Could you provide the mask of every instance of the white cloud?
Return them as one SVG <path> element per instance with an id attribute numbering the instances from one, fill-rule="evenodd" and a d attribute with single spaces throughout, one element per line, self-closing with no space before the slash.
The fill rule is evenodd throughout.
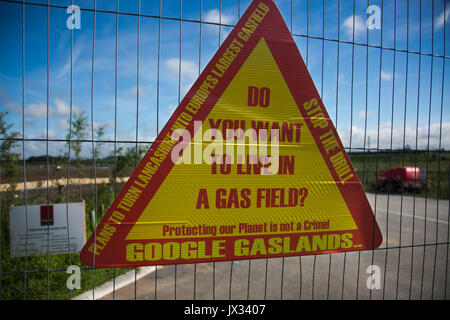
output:
<path id="1" fill-rule="evenodd" d="M 386 80 L 392 80 L 392 73 L 381 71 L 381 75 L 380 73 L 381 79 Z"/>
<path id="2" fill-rule="evenodd" d="M 44 103 L 40 103 L 34 104 L 34 103 L 26 106 L 24 109 L 25 116 L 38 117 L 46 117 L 47 115 L 47 105 Z M 50 109 L 49 112 L 50 114 Z"/>
<path id="3" fill-rule="evenodd" d="M 57 123 L 57 125 L 59 129 L 64 131 L 65 133 L 69 128 L 69 124 L 68 119 L 60 119 Z"/>
<path id="4" fill-rule="evenodd" d="M 177 106 L 173 104 L 169 104 L 167 108 L 167 111 L 169 115 L 172 115 L 175 110 L 176 110 Z"/>
<path id="5" fill-rule="evenodd" d="M 181 86 L 180 91 L 181 91 L 180 93 L 181 97 L 184 97 L 188 92 L 191 87 L 192 87 L 193 83 L 189 82 L 187 85 Z"/>
<path id="6" fill-rule="evenodd" d="M 366 31 L 366 25 L 364 20 L 360 17 L 356 15 L 355 16 L 351 15 L 352 16 L 347 17 L 344 22 L 343 25 L 344 32 L 351 36 L 353 35 L 353 30 L 354 32 L 355 37 L 356 37 Z"/>
<path id="7" fill-rule="evenodd" d="M 72 55 L 70 57 L 70 53 L 69 55 L 66 62 L 62 66 L 56 76 L 56 79 L 59 80 L 65 76 L 70 72 L 72 67 L 72 72 L 75 72 L 77 67 L 78 67 L 77 62 L 79 58 L 84 47 L 83 42 L 84 41 L 78 41 L 74 47 L 72 51 Z"/>
<path id="8" fill-rule="evenodd" d="M 360 110 L 358 114 L 358 117 L 362 119 L 365 119 L 366 118 L 366 114 L 365 110 Z M 367 114 L 369 116 L 373 113 L 372 111 L 368 111 Z"/>
<path id="9" fill-rule="evenodd" d="M 232 15 L 228 15 L 223 13 L 224 12 L 220 13 L 218 9 L 214 9 L 207 11 L 203 20 L 208 22 L 225 24 L 229 24 L 231 23 L 233 19 Z"/>
<path id="10" fill-rule="evenodd" d="M 51 139 L 52 139 L 57 137 L 57 133 L 55 131 L 51 130 L 44 130 L 43 134 L 44 138 L 45 136 L 46 138 L 48 133 L 48 138 Z"/>
<path id="11" fill-rule="evenodd" d="M 187 60 L 181 60 L 181 77 L 185 80 L 194 80 L 197 78 L 198 74 L 198 67 L 197 63 Z M 165 61 L 165 65 L 172 76 L 179 76 L 180 60 L 177 58 L 170 58 Z"/>
<path id="12" fill-rule="evenodd" d="M 438 29 L 442 28 L 444 26 L 444 22 L 447 23 L 448 23 L 448 19 L 450 15 L 450 6 L 444 11 L 442 11 L 442 12 L 437 18 L 435 22 L 435 28 Z"/>
<path id="13" fill-rule="evenodd" d="M 112 120 L 104 122 L 102 122 L 95 121 L 92 123 L 94 130 L 96 130 L 103 126 L 105 130 L 106 129 L 109 128 L 114 127 L 114 121 Z M 88 129 L 91 130 L 91 122 L 89 122 L 88 125 Z"/>
<path id="14" fill-rule="evenodd" d="M 358 116 L 359 118 L 364 119 L 366 115 L 366 114 L 364 110 L 360 110 L 362 111 L 359 111 Z"/>
<path id="15" fill-rule="evenodd" d="M 25 116 L 36 117 L 44 118 L 47 117 L 47 104 L 43 102 L 35 103 L 29 104 L 24 108 Z M 58 98 L 54 98 L 54 107 L 50 105 L 48 107 L 48 112 L 49 116 L 66 116 L 70 114 L 70 106 L 64 101 Z M 81 109 L 76 106 L 77 105 L 72 105 L 72 114 L 77 114 L 81 112 Z M 20 113 L 21 113 L 21 110 L 16 110 Z"/>
<path id="16" fill-rule="evenodd" d="M 138 89 L 139 91 L 139 97 L 144 97 L 146 95 L 147 91 L 141 84 L 139 87 L 139 89 L 136 84 L 135 86 L 128 90 L 127 93 L 128 95 L 132 97 L 136 97 L 137 95 Z"/>
<path id="17" fill-rule="evenodd" d="M 64 101 L 58 98 L 55 98 L 54 101 L 55 105 L 54 114 L 58 116 L 70 115 L 70 105 L 68 104 Z M 72 114 L 78 114 L 82 111 L 77 106 L 72 104 Z"/>
<path id="18" fill-rule="evenodd" d="M 416 149 L 416 128 L 408 125 L 406 127 L 400 126 L 395 126 L 391 130 L 391 123 L 387 122 L 380 125 L 379 129 L 369 129 L 364 132 L 364 128 L 360 128 L 356 126 L 352 126 L 352 148 L 364 148 L 364 136 L 366 136 L 366 142 L 365 147 L 368 148 L 368 137 L 370 137 L 370 148 L 391 149 L 391 137 L 392 139 L 392 149 L 402 149 L 404 145 L 409 145 L 412 149 Z M 427 126 L 417 127 L 417 149 L 435 149 L 439 148 L 439 139 L 441 148 L 450 149 L 450 135 L 444 133 L 450 132 L 450 122 L 443 122 L 441 127 L 439 123 L 432 123 L 429 130 Z M 339 135 L 345 147 L 349 147 L 350 128 L 339 128 Z M 379 136 L 379 142 L 377 140 Z"/>

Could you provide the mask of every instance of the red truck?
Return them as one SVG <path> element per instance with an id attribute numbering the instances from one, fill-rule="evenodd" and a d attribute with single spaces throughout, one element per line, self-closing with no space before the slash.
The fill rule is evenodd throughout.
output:
<path id="1" fill-rule="evenodd" d="M 426 187 L 426 170 L 422 168 L 415 167 L 410 166 L 400 167 L 392 168 L 379 174 L 377 184 L 377 190 L 383 190 L 386 192 L 394 192 L 402 190 L 402 189 L 411 190 L 413 189 L 420 190 Z"/>

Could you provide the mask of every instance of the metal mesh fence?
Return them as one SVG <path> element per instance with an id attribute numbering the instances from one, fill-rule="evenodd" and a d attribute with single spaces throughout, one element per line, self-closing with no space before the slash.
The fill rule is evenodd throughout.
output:
<path id="1" fill-rule="evenodd" d="M 383 244 L 375 250 L 340 254 L 158 267 L 98 269 L 82 266 L 77 252 L 54 254 L 11 256 L 9 213 L 10 207 L 83 202 L 86 212 L 86 228 L 88 237 L 124 183 L 192 84 L 248 6 L 251 1 L 183 1 L 179 0 L 91 1 L 2 1 L 0 5 L 2 54 L 0 65 L 1 151 L 0 298 L 5 299 L 404 299 L 447 299 L 449 291 L 448 266 L 450 207 L 450 141 L 448 132 L 450 126 L 448 55 L 448 19 L 450 8 L 446 0 L 382 0 L 378 1 L 334 0 L 311 1 L 305 0 L 276 1 L 364 187 L 383 235 Z M 390 167 L 418 166 L 426 171 L 426 187 L 418 189 L 380 187 L 379 174 Z M 68 266 L 79 266 L 81 285 L 70 288 Z"/>

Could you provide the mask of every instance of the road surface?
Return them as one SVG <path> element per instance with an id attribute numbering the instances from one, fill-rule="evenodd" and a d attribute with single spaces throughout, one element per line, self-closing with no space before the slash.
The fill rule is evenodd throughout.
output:
<path id="1" fill-rule="evenodd" d="M 154 272 L 131 284 L 103 297 L 102 299 L 235 299 L 392 299 L 450 299 L 450 267 L 448 262 L 449 238 L 449 201 L 420 197 L 368 193 L 367 196 L 374 211 L 384 239 L 382 245 L 376 250 L 339 254 L 239 261 L 233 262 L 207 263 L 160 267 Z M 372 288 L 368 289 L 368 281 Z"/>

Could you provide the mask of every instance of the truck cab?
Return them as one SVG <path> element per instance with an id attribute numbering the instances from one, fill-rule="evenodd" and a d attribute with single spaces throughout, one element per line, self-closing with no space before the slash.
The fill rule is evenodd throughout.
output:
<path id="1" fill-rule="evenodd" d="M 398 167 L 392 168 L 379 174 L 377 184 L 377 190 L 383 190 L 386 192 L 394 192 L 406 189 L 407 190 L 420 190 L 426 187 L 426 169 L 410 166 L 405 166 L 403 167 Z"/>

